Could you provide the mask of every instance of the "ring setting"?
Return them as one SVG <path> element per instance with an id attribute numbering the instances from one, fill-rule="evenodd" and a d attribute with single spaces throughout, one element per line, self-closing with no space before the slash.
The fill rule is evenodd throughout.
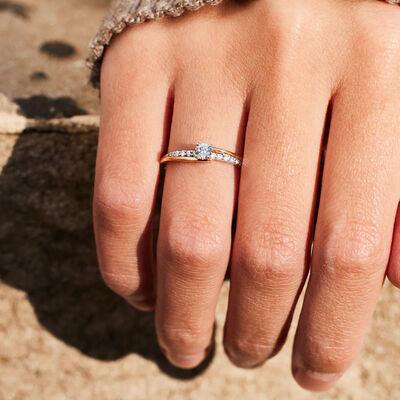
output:
<path id="1" fill-rule="evenodd" d="M 242 165 L 242 158 L 236 154 L 227 150 L 215 147 L 207 143 L 197 143 L 193 149 L 185 150 L 176 150 L 169 152 L 163 156 L 160 162 L 161 163 L 177 161 L 181 161 L 194 162 L 198 161 L 202 162 L 209 161 L 219 161 L 238 166 Z"/>

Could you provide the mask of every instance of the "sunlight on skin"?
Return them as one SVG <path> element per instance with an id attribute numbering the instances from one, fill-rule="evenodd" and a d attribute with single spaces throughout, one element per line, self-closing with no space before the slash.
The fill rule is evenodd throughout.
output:
<path id="1" fill-rule="evenodd" d="M 259 365 L 277 353 L 285 342 L 295 306 L 311 264 L 311 270 L 293 350 L 292 371 L 299 385 L 311 390 L 325 390 L 332 386 L 350 365 L 358 353 L 371 319 L 388 263 L 400 190 L 400 142 L 398 137 L 400 90 L 400 9 L 381 2 L 350 2 L 310 0 L 304 2 L 272 1 L 241 5 L 230 2 L 185 17 L 128 29 L 114 40 L 105 56 L 101 80 L 102 99 L 101 122 L 94 199 L 95 232 L 102 275 L 109 287 L 139 308 L 155 305 L 157 335 L 161 347 L 171 363 L 182 368 L 193 368 L 204 359 L 212 341 L 215 306 L 229 263 L 231 284 L 224 338 L 225 351 L 234 364 L 248 369 Z M 221 163 L 170 163 L 166 167 L 157 249 L 157 267 L 153 255 L 152 223 L 154 219 L 160 156 L 168 151 L 189 148 L 200 141 L 243 155 L 242 169 Z M 323 172 L 321 168 L 322 148 L 329 114 L 329 136 Z M 235 236 L 230 230 L 237 211 Z"/>

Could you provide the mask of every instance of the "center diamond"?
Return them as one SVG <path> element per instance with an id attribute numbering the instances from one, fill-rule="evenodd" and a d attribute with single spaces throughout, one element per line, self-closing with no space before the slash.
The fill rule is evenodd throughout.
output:
<path id="1" fill-rule="evenodd" d="M 196 144 L 194 152 L 195 156 L 198 160 L 209 160 L 211 156 L 212 152 L 212 146 L 206 143 L 200 143 Z"/>

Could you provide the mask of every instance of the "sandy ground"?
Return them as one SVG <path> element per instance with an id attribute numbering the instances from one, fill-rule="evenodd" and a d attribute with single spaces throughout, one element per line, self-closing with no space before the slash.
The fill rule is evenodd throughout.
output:
<path id="1" fill-rule="evenodd" d="M 92 129 L 86 130 L 72 126 L 62 132 L 32 132 L 21 135 L 0 134 L 0 400 L 39 399 L 57 400 L 62 399 L 149 400 L 157 399 L 184 400 L 332 399 L 383 400 L 400 398 L 400 293 L 389 285 L 385 286 L 363 352 L 353 367 L 333 390 L 321 395 L 310 394 L 298 388 L 289 374 L 292 333 L 282 353 L 261 368 L 249 372 L 231 366 L 221 350 L 220 339 L 226 305 L 227 285 L 223 290 L 217 313 L 217 351 L 211 363 L 200 370 L 184 373 L 169 366 L 158 351 L 155 340 L 152 315 L 135 312 L 105 288 L 98 276 L 91 228 L 90 201 L 97 131 Z M 0 97 L 0 112 L 13 115 L 17 103 L 21 113 L 34 119 L 98 113 L 98 94 L 86 84 L 87 74 L 84 63 L 87 42 L 95 30 L 108 2 L 104 0 L 17 0 L 0 2 L 0 92 L 14 102 L 12 106 Z"/>

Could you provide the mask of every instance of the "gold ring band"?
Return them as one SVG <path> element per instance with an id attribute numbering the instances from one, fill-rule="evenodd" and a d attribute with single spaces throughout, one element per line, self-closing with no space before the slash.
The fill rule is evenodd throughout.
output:
<path id="1" fill-rule="evenodd" d="M 227 163 L 238 166 L 242 165 L 242 157 L 230 151 L 215 147 L 209 144 L 205 143 L 197 143 L 194 149 L 182 150 L 177 150 L 169 152 L 161 158 L 160 163 L 173 162 L 191 162 L 218 161 Z"/>

